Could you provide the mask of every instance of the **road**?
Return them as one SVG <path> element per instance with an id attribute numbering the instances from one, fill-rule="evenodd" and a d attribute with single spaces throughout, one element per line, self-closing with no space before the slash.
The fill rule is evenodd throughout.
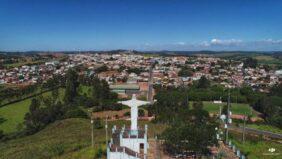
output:
<path id="1" fill-rule="evenodd" d="M 258 135 L 261 135 L 275 139 L 279 139 L 282 140 L 282 134 L 274 133 L 269 131 L 265 131 L 252 128 L 247 127 L 245 128 L 246 132 L 246 133 L 250 133 Z M 243 131 L 243 127 L 242 126 L 238 127 L 234 126 L 232 126 L 228 129 L 242 132 Z"/>

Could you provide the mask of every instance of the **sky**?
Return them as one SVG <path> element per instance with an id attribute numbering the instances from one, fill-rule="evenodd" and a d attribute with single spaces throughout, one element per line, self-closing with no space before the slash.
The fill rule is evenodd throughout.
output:
<path id="1" fill-rule="evenodd" d="M 34 50 L 47 51 L 100 50 L 127 49 L 132 49 L 144 51 L 157 50 L 179 50 L 183 51 L 204 50 L 209 50 L 220 51 L 224 50 L 261 51 L 282 51 L 282 1 L 278 0 L 0 0 L 0 50 L 5 51 L 29 51 Z"/>

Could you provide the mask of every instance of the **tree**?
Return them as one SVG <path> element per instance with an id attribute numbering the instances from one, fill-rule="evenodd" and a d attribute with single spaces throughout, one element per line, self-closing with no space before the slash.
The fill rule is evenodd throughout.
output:
<path id="1" fill-rule="evenodd" d="M 244 68 L 249 68 L 247 67 L 256 68 L 258 63 L 257 60 L 249 57 L 247 58 L 243 61 L 244 65 Z"/>
<path id="2" fill-rule="evenodd" d="M 73 69 L 69 69 L 67 72 L 66 77 L 66 85 L 64 101 L 67 103 L 71 103 L 74 102 L 74 98 L 77 96 L 78 78 L 77 72 Z"/>
<path id="3" fill-rule="evenodd" d="M 202 76 L 198 82 L 197 87 L 200 88 L 201 88 L 205 89 L 210 87 L 210 81 L 204 76 Z"/>
<path id="4" fill-rule="evenodd" d="M 186 67 L 182 67 L 180 71 L 178 72 L 178 76 L 185 77 L 193 76 L 193 72 L 194 73 L 192 68 Z"/>
<path id="5" fill-rule="evenodd" d="M 44 123 L 42 123 L 43 116 L 45 116 L 44 112 L 40 108 L 40 104 L 39 100 L 34 98 L 31 103 L 30 107 L 29 108 L 29 113 L 26 114 L 24 120 L 25 118 L 25 122 L 27 133 L 30 134 L 34 133 L 41 129 L 44 125 Z"/>
<path id="6" fill-rule="evenodd" d="M 169 153 L 174 155 L 179 154 L 184 154 L 189 155 L 189 153 L 195 154 L 199 156 L 209 153 L 208 147 L 211 146 L 217 145 L 216 133 L 215 128 L 218 124 L 214 118 L 210 118 L 208 112 L 203 109 L 203 102 L 194 102 L 193 109 L 189 110 L 187 113 L 188 118 L 184 119 L 175 120 L 168 129 L 163 132 L 162 136 L 164 140 L 165 150 Z"/>

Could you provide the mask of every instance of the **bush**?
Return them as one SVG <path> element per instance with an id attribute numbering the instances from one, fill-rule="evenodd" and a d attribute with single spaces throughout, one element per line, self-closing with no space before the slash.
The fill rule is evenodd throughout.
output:
<path id="1" fill-rule="evenodd" d="M 106 151 L 104 151 L 100 146 L 95 154 L 95 157 L 93 158 L 103 158 L 101 157 L 106 156 Z"/>
<path id="2" fill-rule="evenodd" d="M 124 116 L 130 116 L 130 112 L 126 112 L 125 111 Z"/>
<path id="3" fill-rule="evenodd" d="M 71 109 L 66 112 L 64 116 L 64 118 L 88 118 L 88 115 L 82 110 L 78 108 L 74 108 L 76 109 Z"/>
<path id="4" fill-rule="evenodd" d="M 4 133 L 1 129 L 0 132 L 0 140 L 4 138 Z"/>
<path id="5" fill-rule="evenodd" d="M 138 112 L 138 116 L 140 117 L 144 117 L 145 115 L 145 111 L 143 109 L 139 109 Z"/>
<path id="6" fill-rule="evenodd" d="M 102 119 L 99 118 L 95 119 L 93 124 L 95 129 L 99 129 L 103 128 L 103 126 L 101 122 L 101 120 Z"/>

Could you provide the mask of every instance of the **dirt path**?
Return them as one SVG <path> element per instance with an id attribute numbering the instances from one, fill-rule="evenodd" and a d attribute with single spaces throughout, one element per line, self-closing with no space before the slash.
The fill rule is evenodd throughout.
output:
<path id="1" fill-rule="evenodd" d="M 219 144 L 218 152 L 220 153 L 221 151 L 223 154 L 222 158 L 223 157 L 225 159 L 238 159 L 240 158 L 236 156 L 232 150 L 233 149 L 231 149 L 222 142 Z"/>

